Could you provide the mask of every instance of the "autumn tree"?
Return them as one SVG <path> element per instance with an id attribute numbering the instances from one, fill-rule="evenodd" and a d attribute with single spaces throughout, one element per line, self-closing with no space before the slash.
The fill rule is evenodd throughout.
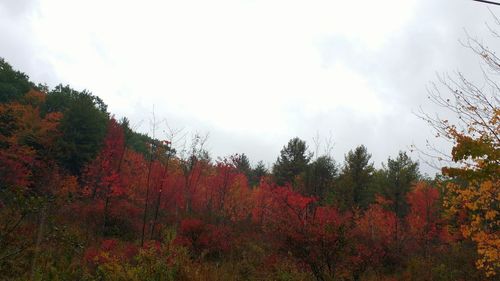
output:
<path id="1" fill-rule="evenodd" d="M 410 244 L 414 244 L 412 251 L 421 251 L 426 258 L 428 256 L 432 245 L 437 243 L 444 236 L 443 221 L 441 218 L 441 202 L 439 199 L 439 193 L 438 189 L 425 182 L 419 181 L 407 195 L 407 201 L 410 207 L 409 212 L 406 218 L 408 227 L 408 231 L 411 238 Z"/>
<path id="2" fill-rule="evenodd" d="M 184 180 L 183 192 L 184 206 L 184 210 L 188 213 L 192 212 L 194 197 L 199 187 L 199 184 L 203 177 L 207 167 L 210 162 L 210 157 L 208 152 L 205 148 L 205 144 L 209 136 L 202 136 L 198 134 L 195 134 L 192 139 L 190 146 L 182 148 L 179 154 L 180 160 L 180 164 Z"/>
<path id="3" fill-rule="evenodd" d="M 496 78 L 500 71 L 500 60 L 495 51 L 489 48 L 475 38 L 468 37 L 463 44 L 478 55 L 482 62 L 484 78 L 479 86 L 461 73 L 457 73 L 457 77 L 443 76 L 439 77 L 439 84 L 433 84 L 429 91 L 429 99 L 442 108 L 446 109 L 449 117 L 436 116 L 421 112 L 420 116 L 436 130 L 437 134 L 454 144 L 451 152 L 450 163 L 442 169 L 443 174 L 453 179 L 446 184 L 446 195 L 444 205 L 450 215 L 456 216 L 463 236 L 472 240 L 477 247 L 478 258 L 476 262 L 477 268 L 483 271 L 487 277 L 494 278 L 500 268 L 500 176 L 500 110 L 499 106 L 500 86 Z M 498 32 L 491 27 L 494 39 L 498 41 Z M 500 20 L 495 18 L 498 27 Z"/>
<path id="4" fill-rule="evenodd" d="M 343 215 L 333 208 L 329 207 L 315 207 L 315 198 L 304 196 L 290 188 L 290 184 L 286 187 L 277 187 L 264 182 L 258 188 L 262 202 L 257 203 L 253 212 L 253 218 L 262 228 L 279 252 L 286 255 L 291 255 L 298 263 L 307 265 L 317 280 L 332 280 L 340 270 L 347 246 L 347 233 L 346 222 L 349 218 Z"/>
<path id="5" fill-rule="evenodd" d="M 163 167 L 159 182 L 156 187 L 156 197 L 154 209 L 154 217 L 151 226 L 151 238 L 153 238 L 155 232 L 155 228 L 157 224 L 159 216 L 160 208 L 164 194 L 165 189 L 168 188 L 167 184 L 171 175 L 169 173 L 169 169 L 171 165 L 171 159 L 175 156 L 175 151 L 171 147 L 171 141 L 163 140 L 158 143 L 157 147 L 158 151 L 157 153 L 158 157 L 158 161 Z"/>
<path id="6" fill-rule="evenodd" d="M 31 264 L 35 264 L 43 241 L 46 237 L 48 214 L 55 213 L 66 204 L 70 195 L 76 191 L 77 184 L 76 179 L 63 173 L 57 165 L 53 153 L 56 148 L 56 142 L 60 134 L 58 127 L 62 114 L 55 112 L 41 116 L 40 107 L 45 102 L 46 94 L 32 89 L 19 99 L 6 103 L 0 103 L 0 168 L 0 220 L 3 226 L 0 231 L 0 269 L 6 269 L 13 266 L 12 262 L 17 261 L 22 268 L 27 268 L 17 258 L 31 254 Z"/>
<path id="7" fill-rule="evenodd" d="M 121 181 L 120 173 L 125 153 L 125 146 L 123 129 L 113 117 L 108 123 L 107 130 L 107 134 L 104 140 L 103 146 L 97 157 L 85 167 L 85 178 L 87 185 L 89 196 L 93 199 L 100 199 L 104 201 L 103 220 L 103 230 L 105 231 L 109 224 L 109 211 L 112 199 L 123 195 L 125 191 Z"/>
<path id="8" fill-rule="evenodd" d="M 395 247 L 395 236 L 394 232 L 397 219 L 396 215 L 392 211 L 384 209 L 382 202 L 378 202 L 371 205 L 363 212 L 355 218 L 356 223 L 353 236 L 356 241 L 355 245 L 356 253 L 353 260 L 353 274 L 356 276 L 361 274 L 369 268 L 377 269 L 382 267 L 382 265 L 391 263 L 389 261 L 399 258 L 392 255 L 393 250 Z"/>
<path id="9" fill-rule="evenodd" d="M 230 221 L 236 221 L 246 217 L 248 213 L 248 203 L 244 198 L 249 196 L 248 187 L 248 183 L 245 175 L 237 169 L 233 163 L 232 156 L 228 159 L 226 158 L 216 162 L 210 174 L 207 178 L 206 183 L 203 188 L 203 206 L 201 210 L 210 220 L 219 223 L 226 223 Z"/>

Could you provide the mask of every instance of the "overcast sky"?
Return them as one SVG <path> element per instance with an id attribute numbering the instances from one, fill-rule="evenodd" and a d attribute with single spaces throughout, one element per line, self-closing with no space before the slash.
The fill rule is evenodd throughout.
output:
<path id="1" fill-rule="evenodd" d="M 208 147 L 214 158 L 235 153 L 247 153 L 253 163 L 261 159 L 270 164 L 274 162 L 281 148 L 291 138 L 297 136 L 306 140 L 313 151 L 313 137 L 333 138 L 333 157 L 341 163 L 346 152 L 361 144 L 366 145 L 377 165 L 413 144 L 423 147 L 426 139 L 434 141 L 430 128 L 413 114 L 420 105 L 431 111 L 436 109 L 427 101 L 426 85 L 436 80 L 436 73 L 460 71 L 473 77 L 479 73 L 479 59 L 457 41 L 465 37 L 465 31 L 490 43 L 491 35 L 484 24 L 493 20 L 487 7 L 498 14 L 500 9 L 468 0 L 326 0 L 322 1 L 226 0 L 139 1 L 109 0 L 0 0 L 0 55 L 16 68 L 28 74 L 33 81 L 47 84 L 52 87 L 60 83 L 69 84 L 77 90 L 87 89 L 102 98 L 118 118 L 126 116 L 143 132 L 150 132 L 149 119 L 154 108 L 157 119 L 167 119 L 170 127 L 188 132 L 209 133 Z M 423 165 L 423 171 L 431 173 L 431 169 Z"/>

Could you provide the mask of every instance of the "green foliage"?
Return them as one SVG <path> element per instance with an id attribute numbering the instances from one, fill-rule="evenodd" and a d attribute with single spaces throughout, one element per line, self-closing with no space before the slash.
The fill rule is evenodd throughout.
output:
<path id="1" fill-rule="evenodd" d="M 16 117 L 14 116 L 14 112 L 11 108 L 7 110 L 0 113 L 0 135 L 4 136 L 5 137 L 11 137 L 14 132 L 18 129 L 18 124 L 16 124 Z M 0 143 L 0 146 L 6 146 L 6 144 Z"/>
<path id="2" fill-rule="evenodd" d="M 345 158 L 344 165 L 340 174 L 338 185 L 334 193 L 334 199 L 341 208 L 348 209 L 352 206 L 366 208 L 373 200 L 373 194 L 370 192 L 370 188 L 373 181 L 374 168 L 372 163 L 370 163 L 371 155 L 367 151 L 365 146 L 361 145 L 354 150 L 349 151 Z"/>
<path id="3" fill-rule="evenodd" d="M 305 142 L 297 137 L 290 140 L 287 145 L 283 147 L 277 160 L 273 167 L 273 175 L 277 184 L 282 185 L 286 183 L 293 183 L 296 177 L 305 172 L 308 164 L 312 157 L 311 153 L 307 153 L 307 147 Z"/>
<path id="4" fill-rule="evenodd" d="M 54 112 L 59 112 L 63 113 L 63 117 L 61 121 L 60 128 L 62 136 L 58 141 L 58 146 L 57 157 L 61 165 L 74 174 L 78 174 L 83 166 L 96 156 L 102 144 L 106 131 L 109 115 L 107 112 L 107 107 L 101 99 L 86 91 L 79 92 L 72 89 L 68 86 L 59 85 L 55 89 L 48 93 L 47 99 L 42 109 L 43 114 Z"/>
<path id="5" fill-rule="evenodd" d="M 250 187 L 254 187 L 258 185 L 262 177 L 267 176 L 269 172 L 268 171 L 263 161 L 261 159 L 251 171 L 249 179 L 249 185 Z"/>
<path id="6" fill-rule="evenodd" d="M 2 58 L 0 58 L 0 103 L 4 103 L 21 99 L 30 89 L 34 87 L 34 84 L 30 82 L 28 76 L 21 72 L 13 70 L 10 64 L 9 64 Z"/>
<path id="7" fill-rule="evenodd" d="M 153 139 L 146 135 L 134 131 L 130 126 L 130 121 L 125 117 L 120 120 L 120 123 L 123 128 L 125 136 L 125 142 L 127 146 L 133 150 L 142 154 L 148 160 L 151 156 L 148 144 L 152 143 Z"/>
<path id="8" fill-rule="evenodd" d="M 232 164 L 238 171 L 239 172 L 245 174 L 247 178 L 250 178 L 251 174 L 251 169 L 250 162 L 247 156 L 243 153 L 241 154 L 236 154 L 230 157 Z"/>
<path id="9" fill-rule="evenodd" d="M 410 191 L 413 184 L 422 177 L 419 172 L 419 164 L 411 159 L 405 152 L 399 152 L 398 157 L 395 159 L 388 158 L 388 162 L 379 173 L 379 189 L 384 196 L 391 201 L 392 210 L 396 213 L 397 216 L 401 218 L 405 216 L 408 210 L 408 205 L 406 201 L 406 194 Z"/>
<path id="10" fill-rule="evenodd" d="M 313 162 L 309 164 L 306 174 L 306 180 L 304 194 L 317 197 L 321 201 L 325 201 L 327 193 L 331 191 L 335 180 L 338 176 L 338 169 L 334 159 L 327 155 L 316 158 Z"/>

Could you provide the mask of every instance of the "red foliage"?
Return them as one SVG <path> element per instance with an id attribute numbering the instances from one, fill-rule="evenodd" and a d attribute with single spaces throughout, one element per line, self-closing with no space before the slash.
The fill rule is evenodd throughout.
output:
<path id="1" fill-rule="evenodd" d="M 115 263 L 119 264 L 125 262 L 132 262 L 134 258 L 139 252 L 138 247 L 132 244 L 124 244 L 114 239 L 108 239 L 102 241 L 99 247 L 91 247 L 87 248 L 84 254 L 84 260 L 90 270 L 95 270 L 97 266 L 109 263 Z"/>
<path id="2" fill-rule="evenodd" d="M 50 113 L 41 118 L 39 107 L 45 100 L 44 94 L 33 92 L 26 96 L 27 104 L 13 103 L 0 105 L 0 184 L 35 190 L 40 194 L 49 194 L 64 198 L 62 205 L 65 219 L 76 221 L 85 228 L 88 236 L 98 247 L 89 247 L 84 254 L 84 261 L 92 268 L 107 262 L 131 261 L 140 251 L 134 244 L 123 244 L 120 240 L 108 239 L 99 243 L 103 237 L 126 235 L 132 240 L 138 237 L 144 223 L 147 243 L 143 249 L 161 254 L 173 244 L 159 242 L 164 225 L 179 225 L 175 244 L 184 246 L 196 257 L 219 257 L 245 242 L 258 243 L 261 238 L 270 250 L 263 255 L 267 264 L 279 263 L 280 258 L 295 261 L 298 267 L 310 269 L 318 280 L 341 279 L 349 274 L 348 279 L 364 271 L 369 267 L 383 267 L 386 262 L 402 258 L 403 249 L 415 254 L 422 249 L 424 254 L 439 243 L 450 241 L 448 232 L 444 231 L 440 212 L 439 191 L 421 181 L 406 197 L 411 210 L 403 222 L 385 208 L 393 203 L 377 195 L 375 203 L 364 211 L 354 210 L 354 214 L 341 212 L 333 206 L 319 206 L 317 198 L 302 195 L 290 186 L 278 186 L 269 178 L 262 178 L 260 184 L 251 191 L 246 178 L 230 160 L 219 161 L 214 164 L 196 159 L 184 160 L 158 152 L 150 163 L 139 153 L 126 149 L 123 128 L 112 118 L 109 122 L 102 148 L 94 160 L 87 165 L 81 178 L 84 186 L 80 187 L 76 177 L 68 176 L 61 172 L 47 151 L 51 151 L 59 135 L 58 128 L 61 113 Z M 143 206 L 146 200 L 153 206 L 145 210 Z M 78 186 L 82 197 L 73 197 Z M 173 262 L 173 254 L 169 253 L 168 262 Z"/>
<path id="3" fill-rule="evenodd" d="M 139 252 L 139 250 L 137 246 L 133 244 L 126 244 L 123 250 L 123 255 L 126 260 L 131 261 Z"/>
<path id="4" fill-rule="evenodd" d="M 222 161 L 217 163 L 212 171 L 206 178 L 203 185 L 198 189 L 198 194 L 194 196 L 197 200 L 196 204 L 198 212 L 207 214 L 212 219 L 228 221 L 238 221 L 246 218 L 250 210 L 250 202 L 247 200 L 250 196 L 250 191 L 247 184 L 247 180 L 245 176 L 237 171 L 235 167 L 227 161 Z"/>
<path id="5" fill-rule="evenodd" d="M 178 235 L 175 241 L 178 244 L 187 247 L 195 256 L 205 252 L 206 254 L 213 255 L 219 255 L 227 252 L 230 248 L 230 231 L 227 227 L 214 225 L 210 224 L 206 224 L 200 220 L 196 219 L 186 219 L 181 221 Z"/>
<path id="6" fill-rule="evenodd" d="M 419 182 L 407 196 L 407 199 L 410 206 L 410 212 L 406 218 L 409 229 L 408 230 L 414 249 L 422 249 L 427 252 L 430 243 L 442 239 L 447 239 L 447 234 L 441 227 L 442 221 L 440 217 L 440 210 L 439 193 L 437 189 L 423 182 Z"/>
<path id="7" fill-rule="evenodd" d="M 123 159 L 125 146 L 124 145 L 124 135 L 123 130 L 113 117 L 109 122 L 107 134 L 105 138 L 103 147 L 96 159 L 89 164 L 85 170 L 84 177 L 87 183 L 87 187 L 90 191 L 92 197 L 94 198 L 98 197 L 105 198 L 122 196 L 125 192 L 119 176 Z"/>
<path id="8" fill-rule="evenodd" d="M 311 204 L 315 202 L 315 199 L 311 197 L 306 197 L 292 190 L 290 186 L 284 187 L 276 187 L 271 184 L 265 182 L 257 188 L 256 197 L 257 203 L 253 211 L 254 221 L 260 222 L 266 227 L 290 228 L 290 226 L 297 227 L 303 227 L 313 214 L 312 209 L 308 208 Z"/>
<path id="9" fill-rule="evenodd" d="M 34 159 L 35 152 L 29 148 L 15 144 L 11 144 L 7 149 L 0 150 L 0 183 L 5 186 L 22 187 L 28 187 L 32 182 L 31 178 L 32 174 L 31 170 Z"/>
<path id="10" fill-rule="evenodd" d="M 354 231 L 354 237 L 356 237 L 356 254 L 353 261 L 359 267 L 363 268 L 367 266 L 378 266 L 388 254 L 395 242 L 395 226 L 397 218 L 394 212 L 385 210 L 380 204 L 373 204 L 363 213 L 361 217 L 357 219 Z"/>
<path id="11" fill-rule="evenodd" d="M 289 187 L 275 187 L 271 184 L 262 182 L 257 195 L 258 202 L 254 211 L 254 221 L 262 224 L 263 229 L 270 239 L 283 254 L 292 254 L 298 263 L 307 265 L 319 280 L 330 278 L 343 269 L 343 262 L 348 256 L 350 235 L 349 226 L 351 215 L 347 213 L 343 214 L 333 207 L 317 207 L 315 198 L 303 196 Z"/>
<path id="12" fill-rule="evenodd" d="M 31 90 L 26 96 L 26 100 L 33 100 L 32 104 L 23 104 L 16 102 L 4 104 L 0 104 L 0 183 L 1 185 L 25 188 L 33 185 L 33 183 L 38 182 L 40 176 L 46 176 L 43 172 L 36 173 L 36 170 L 42 167 L 46 169 L 53 169 L 53 165 L 45 168 L 43 164 L 49 162 L 53 156 L 47 152 L 52 150 L 55 141 L 59 135 L 57 127 L 62 116 L 60 113 L 52 113 L 42 117 L 40 114 L 39 104 L 45 99 L 45 94 Z"/>
<path id="13" fill-rule="evenodd" d="M 109 252 L 115 250 L 118 244 L 118 242 L 116 240 L 112 239 L 109 239 L 102 241 L 101 246 L 101 250 Z"/>

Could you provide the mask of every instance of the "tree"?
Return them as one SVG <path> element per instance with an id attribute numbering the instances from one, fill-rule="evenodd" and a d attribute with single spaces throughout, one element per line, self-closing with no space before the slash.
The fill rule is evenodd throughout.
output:
<path id="1" fill-rule="evenodd" d="M 260 181 L 262 177 L 267 176 L 269 172 L 268 171 L 263 161 L 261 159 L 251 171 L 251 173 L 249 179 L 249 185 L 250 187 L 254 187 L 259 184 Z"/>
<path id="2" fill-rule="evenodd" d="M 124 188 L 121 182 L 120 174 L 125 152 L 125 147 L 124 134 L 122 128 L 113 117 L 108 123 L 107 130 L 107 134 L 104 140 L 104 145 L 96 158 L 88 164 L 85 170 L 85 175 L 90 195 L 93 199 L 101 199 L 104 201 L 103 220 L 103 232 L 106 233 L 108 225 L 110 207 L 112 198 L 121 197 L 124 193 Z"/>
<path id="3" fill-rule="evenodd" d="M 61 173 L 55 162 L 53 152 L 55 148 L 56 141 L 60 135 L 58 128 L 62 115 L 58 113 L 51 113 L 41 117 L 40 112 L 40 107 L 44 102 L 47 95 L 35 90 L 31 90 L 19 99 L 14 99 L 7 103 L 0 103 L 0 220 L 3 226 L 0 232 L 0 266 L 3 276 L 14 268 L 24 268 L 24 261 L 21 257 L 31 256 L 31 264 L 35 266 L 42 245 L 46 238 L 46 231 L 48 213 L 54 212 L 67 203 L 68 195 L 76 190 L 76 179 Z"/>
<path id="4" fill-rule="evenodd" d="M 53 112 L 59 112 L 63 113 L 63 117 L 61 121 L 60 128 L 63 136 L 59 139 L 57 155 L 60 163 L 67 169 L 75 175 L 79 173 L 82 167 L 95 157 L 100 149 L 106 134 L 108 119 L 107 107 L 101 99 L 86 91 L 80 92 L 74 90 L 67 86 L 59 85 L 47 95 L 47 99 L 42 109 L 42 114 L 47 114 Z"/>
<path id="5" fill-rule="evenodd" d="M 130 126 L 130 121 L 125 117 L 120 119 L 120 123 L 123 128 L 125 136 L 125 141 L 127 146 L 137 152 L 141 153 L 144 157 L 148 158 L 150 157 L 150 153 L 148 145 L 150 143 L 154 140 L 145 134 L 142 134 L 134 131 Z"/>
<path id="6" fill-rule="evenodd" d="M 381 186 L 379 187 L 382 193 L 387 199 L 391 201 L 391 208 L 398 218 L 402 218 L 408 213 L 408 205 L 406 201 L 406 196 L 415 182 L 420 179 L 419 166 L 418 162 L 414 162 L 405 152 L 399 152 L 398 157 L 395 159 L 388 158 L 387 165 L 384 166 L 381 172 Z"/>
<path id="7" fill-rule="evenodd" d="M 11 65 L 6 62 L 3 58 L 0 58 L 0 103 L 2 103 L 19 100 L 32 88 L 34 88 L 34 84 L 30 82 L 28 76 L 21 72 L 13 70 Z"/>
<path id="8" fill-rule="evenodd" d="M 407 194 L 407 199 L 410 209 L 408 216 L 406 218 L 409 229 L 409 233 L 412 237 L 411 241 L 414 245 L 413 251 L 422 250 L 424 256 L 427 256 L 432 242 L 436 242 L 441 236 L 442 231 L 441 226 L 442 226 L 440 202 L 439 199 L 439 193 L 437 189 L 422 181 L 416 184 L 412 191 Z"/>
<path id="9" fill-rule="evenodd" d="M 354 150 L 349 151 L 345 157 L 345 161 L 340 176 L 338 186 L 334 195 L 335 199 L 342 208 L 349 209 L 352 207 L 361 207 L 366 208 L 372 199 L 369 193 L 369 188 L 372 182 L 374 170 L 373 163 L 370 163 L 371 154 L 368 153 L 365 146 L 361 145 Z"/>
<path id="10" fill-rule="evenodd" d="M 184 210 L 188 213 L 192 212 L 193 198 L 197 191 L 201 180 L 207 167 L 210 163 L 210 157 L 208 152 L 205 148 L 205 144 L 209 136 L 202 136 L 198 134 L 194 134 L 191 144 L 189 148 L 185 148 L 180 151 L 180 162 L 184 180 L 183 192 L 184 206 L 185 204 Z"/>
<path id="11" fill-rule="evenodd" d="M 249 197 L 248 186 L 248 182 L 245 175 L 238 170 L 233 164 L 232 158 L 220 160 L 216 162 L 210 174 L 207 178 L 206 183 L 202 189 L 202 200 L 200 211 L 209 217 L 209 219 L 217 222 L 226 223 L 229 221 L 235 221 L 244 218 L 248 215 L 248 209 L 245 197 Z"/>
<path id="12" fill-rule="evenodd" d="M 43 185 L 49 185 L 46 180 L 49 169 L 57 170 L 54 164 L 53 153 L 56 147 L 56 142 L 60 135 L 58 128 L 62 115 L 58 113 L 47 114 L 44 117 L 40 116 L 40 106 L 45 100 L 45 94 L 34 90 L 32 90 L 22 97 L 23 103 L 16 101 L 0 105 L 0 186 L 33 187 L 37 187 L 39 192 L 47 192 Z"/>
<path id="13" fill-rule="evenodd" d="M 438 136 L 445 138 L 453 144 L 450 160 L 452 162 L 442 169 L 443 174 L 454 180 L 446 182 L 446 193 L 444 205 L 449 214 L 456 217 L 459 224 L 460 231 L 464 237 L 472 240 L 477 247 L 478 258 L 476 262 L 476 267 L 484 272 L 487 277 L 494 278 L 500 268 L 500 170 L 500 111 L 499 104 L 500 86 L 494 76 L 500 74 L 500 59 L 493 50 L 484 45 L 476 39 L 468 37 L 464 45 L 471 49 L 482 60 L 484 79 L 478 87 L 461 73 L 454 78 L 448 76 L 439 78 L 440 85 L 433 84 L 429 92 L 429 99 L 433 102 L 451 113 L 451 118 L 434 117 L 422 111 L 420 117 L 430 124 L 436 131 Z M 494 38 L 498 40 L 498 32 L 491 28 Z M 496 24 L 500 26 L 500 20 L 495 18 Z"/>
<path id="14" fill-rule="evenodd" d="M 315 198 L 304 196 L 288 187 L 274 187 L 263 183 L 259 188 L 265 201 L 255 205 L 254 218 L 262 228 L 279 252 L 285 255 L 291 255 L 298 263 L 307 265 L 317 280 L 335 280 L 342 271 L 343 266 L 349 255 L 350 243 L 349 223 L 352 218 L 349 214 L 343 214 L 333 207 L 317 207 Z"/>
<path id="15" fill-rule="evenodd" d="M 248 178 L 246 179 L 250 179 L 252 170 L 250 164 L 250 162 L 247 156 L 243 153 L 241 154 L 237 154 L 230 156 L 231 163 L 236 169 L 238 171 L 243 174 Z"/>
<path id="16" fill-rule="evenodd" d="M 306 174 L 306 180 L 304 193 L 309 196 L 315 196 L 320 200 L 324 200 L 329 190 L 332 188 L 334 181 L 338 175 L 338 170 L 335 161 L 329 156 L 325 155 L 318 158 L 308 165 L 308 168 Z"/>
<path id="17" fill-rule="evenodd" d="M 354 230 L 354 236 L 356 239 L 356 258 L 354 262 L 355 267 L 354 274 L 360 274 L 369 267 L 376 268 L 382 264 L 387 263 L 389 259 L 401 258 L 391 256 L 391 251 L 394 247 L 394 235 L 396 220 L 396 215 L 391 210 L 385 210 L 381 204 L 374 203 L 369 206 L 361 215 L 356 218 L 356 224 Z"/>
<path id="18" fill-rule="evenodd" d="M 171 147 L 171 142 L 166 140 L 160 142 L 157 146 L 158 152 L 158 157 L 159 163 L 163 164 L 163 172 L 161 175 L 160 182 L 156 189 L 157 195 L 157 199 L 155 205 L 155 209 L 154 216 L 151 228 L 151 239 L 153 239 L 155 228 L 158 220 L 159 210 L 161 205 L 163 192 L 167 187 L 166 184 L 168 182 L 169 172 L 169 166 L 171 158 L 174 158 L 175 152 Z"/>
<path id="19" fill-rule="evenodd" d="M 287 145 L 283 147 L 277 160 L 273 167 L 273 175 L 278 185 L 283 185 L 286 183 L 293 183 L 296 177 L 302 173 L 306 171 L 308 164 L 312 157 L 312 155 L 307 152 L 308 147 L 306 146 L 306 142 L 296 137 L 290 140 Z"/>
<path id="20" fill-rule="evenodd" d="M 398 157 L 395 159 L 388 158 L 387 165 L 383 164 L 383 168 L 377 172 L 377 189 L 385 198 L 385 207 L 391 210 L 396 215 L 396 219 L 394 225 L 394 231 L 395 251 L 396 255 L 401 255 L 402 251 L 402 234 L 405 230 L 402 223 L 404 218 L 408 212 L 408 204 L 406 198 L 407 194 L 415 183 L 420 179 L 420 174 L 418 168 L 418 163 L 409 158 L 405 152 L 399 152 Z"/>

